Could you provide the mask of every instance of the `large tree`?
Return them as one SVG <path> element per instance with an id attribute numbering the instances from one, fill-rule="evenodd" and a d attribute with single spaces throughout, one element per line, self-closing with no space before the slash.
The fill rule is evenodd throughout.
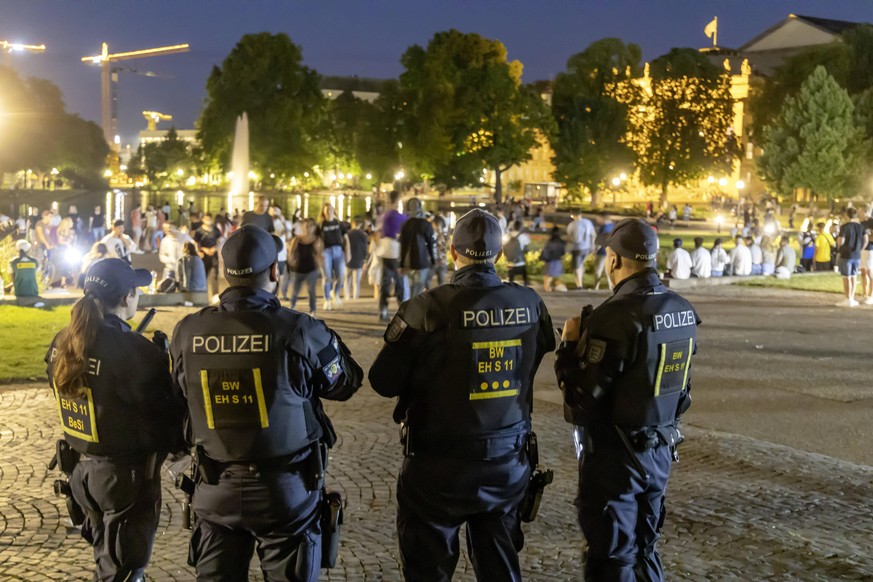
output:
<path id="1" fill-rule="evenodd" d="M 558 75 L 554 84 L 552 108 L 555 124 L 551 142 L 554 153 L 555 179 L 564 184 L 572 197 L 580 199 L 584 190 L 590 193 L 592 207 L 597 205 L 599 192 L 604 186 L 609 175 L 628 169 L 633 162 L 633 153 L 623 139 L 627 131 L 627 106 L 614 98 L 610 91 L 615 84 L 629 81 L 640 73 L 641 50 L 636 44 L 626 44 L 617 38 L 604 38 L 589 45 L 585 50 L 570 57 L 567 62 L 567 71 Z"/>
<path id="2" fill-rule="evenodd" d="M 494 199 L 500 203 L 502 196 L 502 173 L 514 165 L 529 159 L 529 151 L 536 143 L 538 130 L 546 121 L 546 107 L 537 92 L 521 83 L 522 65 L 517 61 L 507 61 L 507 52 L 502 43 L 473 34 L 452 30 L 435 34 L 425 49 L 415 44 L 407 50 L 401 61 L 405 69 L 399 80 L 405 105 L 402 110 L 401 159 L 425 178 L 432 177 L 449 188 L 467 185 L 481 185 L 484 170 L 492 170 L 496 186 Z"/>
<path id="3" fill-rule="evenodd" d="M 739 151 L 739 144 L 732 127 L 734 117 L 729 74 L 714 65 L 697 50 L 676 48 L 651 63 L 651 76 L 636 81 L 615 84 L 615 97 L 628 105 L 628 131 L 626 141 L 636 154 L 638 171 L 643 184 L 659 188 L 662 206 L 667 203 L 669 187 L 685 185 L 714 172 L 728 172 Z"/>
<path id="4" fill-rule="evenodd" d="M 102 186 L 105 182 L 101 176 L 109 150 L 97 125 L 66 112 L 61 92 L 58 87 L 46 80 L 33 78 L 22 80 L 12 69 L 0 67 L 0 179 L 3 173 L 29 169 L 42 173 L 57 167 L 75 186 Z"/>
<path id="5" fill-rule="evenodd" d="M 811 47 L 788 59 L 769 76 L 753 93 L 750 100 L 750 108 L 753 116 L 752 135 L 761 136 L 765 126 L 773 124 L 779 116 L 786 99 L 796 94 L 804 82 L 817 67 L 822 66 L 844 88 L 853 96 L 873 87 L 873 26 L 863 25 L 846 31 L 835 41 L 829 44 Z"/>
<path id="6" fill-rule="evenodd" d="M 299 175 L 317 165 L 322 155 L 321 131 L 325 112 L 325 100 L 321 92 L 317 73 L 302 64 L 302 50 L 285 34 L 260 33 L 244 35 L 219 67 L 214 67 L 207 82 L 207 100 L 198 122 L 198 136 L 206 154 L 225 169 L 229 167 L 236 120 L 244 111 L 248 114 L 250 133 L 250 153 L 251 167 L 265 174 L 273 173 L 279 176 Z"/>
<path id="7" fill-rule="evenodd" d="M 787 99 L 780 115 L 773 124 L 764 128 L 763 154 L 758 159 L 759 169 L 766 182 L 783 195 L 788 195 L 798 188 L 808 188 L 814 194 L 830 199 L 855 194 L 864 170 L 864 161 L 869 148 L 864 136 L 863 126 L 857 123 L 852 99 L 823 66 L 818 66 L 801 86 L 797 94 Z"/>

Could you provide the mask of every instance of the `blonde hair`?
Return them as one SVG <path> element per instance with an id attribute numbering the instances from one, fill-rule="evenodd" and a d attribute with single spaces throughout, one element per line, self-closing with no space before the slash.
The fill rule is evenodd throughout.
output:
<path id="1" fill-rule="evenodd" d="M 328 215 L 328 209 L 334 210 L 334 219 L 336 219 L 336 212 L 332 205 L 328 202 L 323 205 L 321 210 L 319 216 L 318 222 L 323 223 L 329 220 Z"/>

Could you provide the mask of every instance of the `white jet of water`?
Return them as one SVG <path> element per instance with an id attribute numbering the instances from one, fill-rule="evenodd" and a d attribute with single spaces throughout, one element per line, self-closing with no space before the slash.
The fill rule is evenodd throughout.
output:
<path id="1" fill-rule="evenodd" d="M 249 189 L 249 129 L 247 113 L 243 112 L 237 119 L 236 123 L 231 162 L 231 180 L 227 203 L 227 212 L 232 214 L 235 208 L 234 199 L 235 197 L 248 195 Z"/>

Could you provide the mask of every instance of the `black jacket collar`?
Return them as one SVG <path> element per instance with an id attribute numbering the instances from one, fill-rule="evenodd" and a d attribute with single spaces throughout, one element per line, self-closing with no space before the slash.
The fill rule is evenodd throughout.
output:
<path id="1" fill-rule="evenodd" d="M 457 270 L 452 277 L 452 284 L 465 286 L 484 287 L 492 287 L 502 285 L 501 279 L 497 276 L 495 268 L 491 262 L 470 265 Z"/>
<path id="2" fill-rule="evenodd" d="M 275 295 L 264 290 L 241 286 L 227 288 L 220 296 L 218 310 L 225 311 L 260 310 L 282 307 L 279 301 Z"/>
<path id="3" fill-rule="evenodd" d="M 614 289 L 614 296 L 616 297 L 624 295 L 640 293 L 662 293 L 668 291 L 661 281 L 656 270 L 652 268 L 650 268 L 623 279 Z"/>

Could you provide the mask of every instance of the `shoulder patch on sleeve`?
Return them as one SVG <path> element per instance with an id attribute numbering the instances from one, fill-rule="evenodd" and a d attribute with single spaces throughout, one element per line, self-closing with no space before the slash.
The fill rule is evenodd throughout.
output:
<path id="1" fill-rule="evenodd" d="M 385 341 L 389 343 L 393 343 L 399 340 L 408 328 L 407 322 L 398 314 L 394 316 L 385 332 L 384 337 Z"/>
<path id="2" fill-rule="evenodd" d="M 592 339 L 588 342 L 586 358 L 589 363 L 595 364 L 601 362 L 605 354 L 607 344 L 604 340 Z"/>

